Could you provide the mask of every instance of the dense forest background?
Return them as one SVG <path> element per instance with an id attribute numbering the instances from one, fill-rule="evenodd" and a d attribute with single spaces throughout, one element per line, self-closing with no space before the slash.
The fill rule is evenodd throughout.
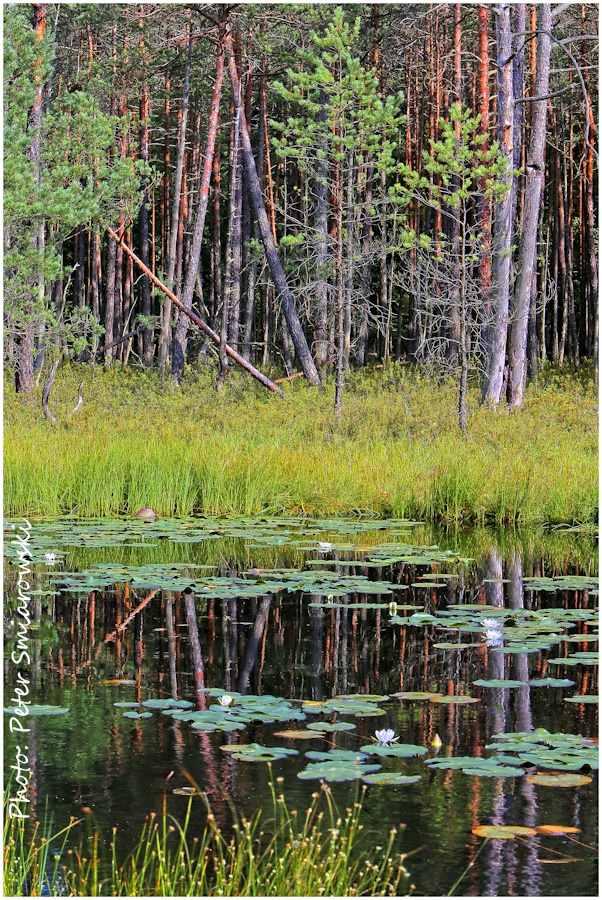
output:
<path id="1" fill-rule="evenodd" d="M 535 379 L 544 361 L 578 368 L 586 357 L 597 371 L 597 4 L 349 4 L 342 7 L 302 4 L 56 4 L 14 4 L 4 7 L 4 172 L 5 362 L 15 373 L 17 391 L 30 392 L 50 361 L 63 358 L 155 368 L 178 383 L 187 367 L 215 351 L 218 387 L 227 375 L 229 347 L 263 370 L 303 373 L 313 385 L 333 376 L 339 409 L 346 370 L 397 360 L 459 379 L 460 423 L 468 378 L 478 377 L 484 403 L 521 406 L 526 379 Z M 194 327 L 161 285 L 214 330 L 214 338 Z"/>

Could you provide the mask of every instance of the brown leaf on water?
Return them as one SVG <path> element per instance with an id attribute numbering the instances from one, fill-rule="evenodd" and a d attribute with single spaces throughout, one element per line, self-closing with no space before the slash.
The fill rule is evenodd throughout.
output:
<path id="1" fill-rule="evenodd" d="M 550 864 L 567 864 L 569 863 L 583 861 L 582 859 L 578 858 L 570 858 L 558 860 L 559 859 L 545 859 L 537 858 L 537 863 Z"/>
<path id="2" fill-rule="evenodd" d="M 536 827 L 537 834 L 548 835 L 557 835 L 561 836 L 567 834 L 580 833 L 581 829 L 572 826 L 550 825 L 541 825 Z"/>

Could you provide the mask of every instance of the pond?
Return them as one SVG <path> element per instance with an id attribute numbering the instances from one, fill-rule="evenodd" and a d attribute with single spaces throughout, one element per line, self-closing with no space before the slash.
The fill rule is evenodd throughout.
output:
<path id="1" fill-rule="evenodd" d="M 199 518 L 146 521 L 117 519 L 33 521 L 28 542 L 33 560 L 29 639 L 31 659 L 30 767 L 30 814 L 42 819 L 47 808 L 57 828 L 85 811 L 108 845 L 113 829 L 124 852 L 138 840 L 145 817 L 164 808 L 181 822 L 191 801 L 193 833 L 202 831 L 207 817 L 203 798 L 189 795 L 193 785 L 206 794 L 218 824 L 228 833 L 234 816 L 271 808 L 271 779 L 293 809 L 304 811 L 326 783 L 341 811 L 362 795 L 365 841 L 384 845 L 391 828 L 401 826 L 396 846 L 406 854 L 415 895 L 445 896 L 484 842 L 472 829 L 487 825 L 560 826 L 580 831 L 489 841 L 457 890 L 458 895 L 597 896 L 597 577 L 597 552 L 593 536 L 578 531 L 504 532 L 444 530 L 405 521 Z M 12 698 L 16 669 L 9 656 L 18 643 L 17 562 L 19 519 L 5 526 L 5 698 Z M 5 728 L 5 765 L 8 772 L 20 739 Z"/>

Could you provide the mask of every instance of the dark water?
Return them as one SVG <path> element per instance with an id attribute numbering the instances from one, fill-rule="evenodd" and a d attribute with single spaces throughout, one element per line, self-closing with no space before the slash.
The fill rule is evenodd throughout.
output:
<path id="1" fill-rule="evenodd" d="M 335 597 L 340 606 L 312 608 L 313 594 L 282 590 L 260 598 L 196 599 L 196 613 L 206 686 L 301 700 L 321 700 L 339 694 L 389 694 L 401 690 L 473 695 L 480 702 L 466 706 L 390 700 L 381 704 L 386 716 L 353 719 L 357 730 L 301 742 L 274 737 L 275 732 L 307 723 L 251 725 L 239 733 L 201 733 L 158 712 L 149 720 L 124 719 L 114 703 L 172 696 L 196 701 L 195 672 L 182 593 L 160 590 L 124 628 L 116 631 L 151 591 L 120 584 L 87 593 L 58 592 L 32 596 L 32 702 L 68 707 L 68 715 L 30 718 L 31 814 L 41 818 L 47 806 L 57 827 L 86 809 L 107 840 L 115 826 L 117 845 L 125 852 L 138 839 L 144 818 L 163 807 L 181 821 L 189 801 L 172 791 L 193 781 L 207 794 L 218 823 L 228 831 L 234 808 L 248 816 L 261 807 L 270 817 L 272 777 L 292 808 L 304 812 L 320 782 L 298 780 L 306 749 L 356 748 L 369 742 L 376 728 L 392 728 L 402 742 L 430 747 L 436 734 L 443 742 L 438 756 L 481 756 L 493 733 L 538 729 L 595 737 L 598 733 L 598 706 L 563 702 L 568 695 L 597 693 L 597 665 L 551 665 L 546 661 L 565 653 L 563 644 L 534 653 L 496 654 L 483 643 L 457 652 L 432 646 L 446 638 L 427 626 L 390 625 L 389 595 Z M 580 787 L 556 788 L 530 783 L 526 778 L 485 778 L 446 769 L 429 769 L 421 758 L 389 761 L 385 767 L 421 776 L 421 781 L 405 786 L 368 785 L 363 798 L 366 845 L 383 845 L 391 827 L 402 825 L 397 848 L 411 855 L 406 862 L 417 895 L 445 896 L 482 844 L 471 829 L 484 824 L 577 826 L 582 845 L 597 846 L 597 775 Z M 596 609 L 598 595 L 582 589 L 544 591 L 531 589 L 523 577 L 593 574 L 597 550 L 586 537 L 416 531 L 411 542 L 450 548 L 473 561 L 448 570 L 457 574 L 443 590 L 410 586 L 435 567 L 404 563 L 362 570 L 370 579 L 408 585 L 402 602 L 432 613 L 453 603 L 480 603 L 500 607 Z M 456 893 L 465 896 L 597 896 L 597 854 L 561 836 L 489 842 Z M 286 547 L 252 548 L 249 541 L 215 541 L 210 545 L 163 545 L 157 549 L 75 549 L 70 556 L 70 572 L 99 562 L 215 564 L 220 575 L 239 573 L 252 566 L 303 568 L 320 553 Z M 221 745 L 253 742 L 297 748 L 300 756 L 266 765 L 234 761 Z M 472 684 L 478 678 L 540 678 L 548 675 L 575 680 L 572 688 L 485 689 Z M 5 640 L 10 653 L 16 575 L 10 565 L 6 572 Z M 336 801 L 343 810 L 363 792 L 359 781 L 330 785 Z M 207 811 L 199 798 L 193 800 L 192 835 L 203 830 Z M 41 566 L 32 587 L 47 590 L 52 571 Z M 6 731 L 5 766 L 13 761 L 15 739 Z M 361 600 L 383 603 L 383 608 L 348 608 Z M 597 643 L 572 643 L 571 649 L 594 650 Z M 354 559 L 353 551 L 336 551 L 338 559 Z M 111 679 L 132 679 L 132 684 L 104 684 Z M 14 667 L 4 662 L 8 688 Z"/>

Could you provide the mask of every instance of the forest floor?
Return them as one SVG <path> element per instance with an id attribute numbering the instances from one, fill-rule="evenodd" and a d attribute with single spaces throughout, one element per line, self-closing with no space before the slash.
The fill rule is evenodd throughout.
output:
<path id="1" fill-rule="evenodd" d="M 7 515 L 98 516 L 133 513 L 148 506 L 160 515 L 221 514 L 343 515 L 356 514 L 486 523 L 591 523 L 596 521 L 598 504 L 598 405 L 595 382 L 585 371 L 575 375 L 548 369 L 528 391 L 524 408 L 511 414 L 505 408 L 495 412 L 480 407 L 477 387 L 470 389 L 467 439 L 463 439 L 457 423 L 457 388 L 391 363 L 386 369 L 347 375 L 341 419 L 337 424 L 333 409 L 334 386 L 330 383 L 320 392 L 298 379 L 284 384 L 285 401 L 233 370 L 220 394 L 214 391 L 215 371 L 190 372 L 178 390 L 156 373 L 71 366 L 60 368 L 50 399 L 50 409 L 61 424 L 56 426 L 44 419 L 41 406 L 42 379 L 34 396 L 17 395 L 7 378 L 4 392 L 5 432 L 4 504 Z M 71 418 L 80 379 L 84 380 L 84 408 Z"/>

